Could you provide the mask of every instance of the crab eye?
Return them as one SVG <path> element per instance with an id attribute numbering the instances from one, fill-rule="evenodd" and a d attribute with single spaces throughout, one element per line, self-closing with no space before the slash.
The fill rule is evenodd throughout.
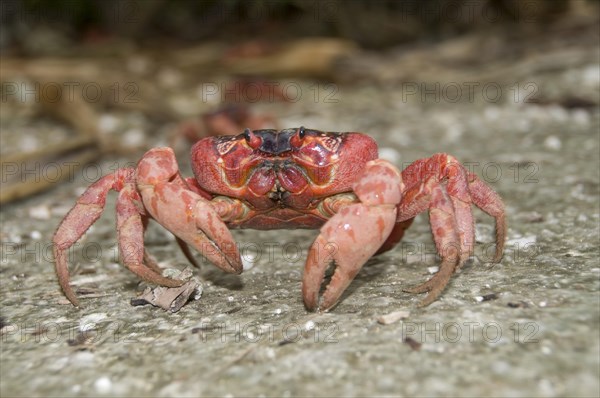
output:
<path id="1" fill-rule="evenodd" d="M 251 138 L 251 133 L 249 128 L 246 128 L 243 133 L 244 139 L 245 137 L 246 142 L 250 143 L 252 136 Z"/>
<path id="2" fill-rule="evenodd" d="M 290 138 L 290 142 L 292 146 L 298 148 L 305 144 L 304 139 L 306 136 L 306 130 L 304 126 L 302 126 L 297 129 L 295 135 L 293 132 Z"/>
<path id="3" fill-rule="evenodd" d="M 301 126 L 298 131 L 298 136 L 301 140 L 302 139 L 304 138 L 306 134 L 305 129 L 303 126 Z"/>
<path id="4" fill-rule="evenodd" d="M 259 147 L 262 141 L 260 137 L 255 134 L 248 128 L 246 128 L 242 134 L 246 142 L 251 148 L 255 149 Z"/>

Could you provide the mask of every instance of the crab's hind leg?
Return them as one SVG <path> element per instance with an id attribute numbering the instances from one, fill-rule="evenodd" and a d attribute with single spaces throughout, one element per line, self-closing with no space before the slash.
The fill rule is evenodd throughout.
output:
<path id="1" fill-rule="evenodd" d="M 133 169 L 119 169 L 118 171 L 102 178 L 93 184 L 83 193 L 74 206 L 60 224 L 53 237 L 53 251 L 55 262 L 55 268 L 58 278 L 61 287 L 66 296 L 73 305 L 79 306 L 79 302 L 72 288 L 69 283 L 70 278 L 69 274 L 67 258 L 67 250 L 80 239 L 83 235 L 100 216 L 105 206 L 107 193 L 112 189 L 117 191 L 121 189 L 126 182 L 130 181 L 133 177 Z"/>
<path id="2" fill-rule="evenodd" d="M 506 236 L 507 226 L 505 214 L 505 207 L 503 202 L 499 195 L 483 182 L 474 174 L 469 174 L 469 189 L 473 203 L 487 214 L 495 218 L 496 244 L 495 254 L 491 262 L 499 262 L 502 257 Z"/>
<path id="3" fill-rule="evenodd" d="M 116 209 L 117 213 L 117 222 L 119 250 L 124 263 L 127 268 L 142 279 L 151 283 L 169 287 L 178 287 L 184 282 L 177 280 L 162 276 L 158 266 L 152 259 L 147 265 L 143 259 L 149 255 L 145 252 L 143 239 L 144 231 L 144 224 L 140 213 L 134 202 L 142 202 L 134 186 L 132 183 L 126 185 L 119 193 Z"/>
<path id="4" fill-rule="evenodd" d="M 413 293 L 430 292 L 419 305 L 428 305 L 438 297 L 448 282 L 452 273 L 463 265 L 472 252 L 474 244 L 474 223 L 471 207 L 472 203 L 496 219 L 496 253 L 493 261 L 500 261 L 506 234 L 506 226 L 503 203 L 496 193 L 473 174 L 466 171 L 464 167 L 452 156 L 441 153 L 428 158 L 416 161 L 401 173 L 407 188 L 398 209 L 398 222 L 410 218 L 429 208 L 431 228 L 437 251 L 443 257 L 439 272 L 426 282 L 416 287 L 404 290 Z"/>
<path id="5" fill-rule="evenodd" d="M 439 271 L 430 279 L 421 285 L 404 290 L 411 293 L 421 293 L 428 292 L 427 296 L 419 303 L 420 307 L 428 305 L 437 299 L 448 283 L 460 260 L 461 246 L 453 203 L 444 186 L 436 184 L 432 184 L 431 193 L 428 198 L 431 204 L 429 212 L 430 218 L 430 222 L 437 251 L 440 255 L 442 260 L 439 266 Z"/>
<path id="6" fill-rule="evenodd" d="M 325 223 L 309 252 L 303 277 L 303 297 L 305 305 L 309 310 L 327 310 L 334 306 L 366 261 L 379 249 L 389 236 L 395 224 L 396 216 L 396 205 L 400 201 L 402 185 L 400 174 L 394 166 L 384 160 L 376 160 L 367 163 L 364 173 L 353 186 L 354 192 L 362 202 L 344 207 Z M 319 293 L 328 267 L 332 261 L 336 267 L 320 301 Z"/>
<path id="7" fill-rule="evenodd" d="M 162 274 L 162 270 L 158 264 L 157 260 L 147 250 L 145 246 L 144 248 L 143 262 L 151 269 L 157 273 Z M 143 232 L 145 236 L 145 233 L 150 219 L 147 215 L 143 215 L 141 219 L 143 226 Z"/>

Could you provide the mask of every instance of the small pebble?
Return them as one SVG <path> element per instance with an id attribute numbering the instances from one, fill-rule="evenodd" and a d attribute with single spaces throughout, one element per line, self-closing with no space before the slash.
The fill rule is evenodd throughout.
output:
<path id="1" fill-rule="evenodd" d="M 492 294 L 488 294 L 481 296 L 476 296 L 475 299 L 478 302 L 489 301 L 494 300 L 498 298 L 498 295 L 495 293 L 490 293 Z"/>
<path id="2" fill-rule="evenodd" d="M 36 206 L 29 208 L 29 217 L 40 220 L 46 220 L 50 219 L 51 215 L 51 213 L 49 207 L 45 205 L 38 205 L 40 206 Z"/>
<path id="3" fill-rule="evenodd" d="M 315 329 L 315 322 L 311 320 L 305 323 L 305 330 L 308 331 Z"/>
<path id="4" fill-rule="evenodd" d="M 265 356 L 269 359 L 275 359 L 276 357 L 276 353 L 274 349 L 269 347 L 265 350 Z M 284 394 L 285 396 L 285 391 Z"/>
<path id="5" fill-rule="evenodd" d="M 30 237 L 34 240 L 40 240 L 42 238 L 42 234 L 39 231 L 35 230 L 30 233 Z"/>
<path id="6" fill-rule="evenodd" d="M 430 274 L 434 274 L 438 272 L 439 270 L 439 266 L 431 266 L 427 268 L 427 269 Z"/>
<path id="7" fill-rule="evenodd" d="M 558 150 L 562 148 L 562 143 L 560 139 L 558 137 L 554 136 L 548 136 L 544 142 L 544 146 L 548 149 L 554 150 Z"/>
<path id="8" fill-rule="evenodd" d="M 80 331 L 84 332 L 86 331 L 95 329 L 96 323 L 107 318 L 107 314 L 105 313 L 92 313 L 81 318 L 79 324 Z"/>
<path id="9" fill-rule="evenodd" d="M 404 343 L 410 346 L 411 349 L 415 351 L 419 351 L 421 349 L 422 345 L 423 344 L 410 337 L 406 337 L 404 340 Z"/>
<path id="10" fill-rule="evenodd" d="M 94 387 L 96 391 L 97 392 L 101 394 L 107 394 L 111 392 L 112 388 L 112 383 L 111 381 L 108 377 L 104 376 L 97 379 L 94 383 Z"/>
<path id="11" fill-rule="evenodd" d="M 245 271 L 247 271 L 253 268 L 255 264 L 255 258 L 252 256 L 243 255 L 241 258 L 244 272 Z"/>
<path id="12" fill-rule="evenodd" d="M 384 315 L 381 316 L 377 318 L 377 322 L 384 325 L 391 324 L 396 322 L 402 319 L 406 319 L 410 316 L 410 312 L 405 310 L 400 310 L 402 311 L 397 311 Z"/>
<path id="13" fill-rule="evenodd" d="M 127 131 L 123 134 L 122 141 L 126 146 L 140 146 L 145 143 L 146 138 L 142 130 L 138 128 L 132 128 Z"/>
<path id="14" fill-rule="evenodd" d="M 201 285 L 199 284 L 195 291 L 195 293 L 193 297 L 193 300 L 196 301 L 200 299 L 203 293 L 203 289 Z"/>
<path id="15" fill-rule="evenodd" d="M 98 127 L 101 132 L 104 132 L 109 133 L 114 131 L 117 127 L 119 123 L 119 119 L 114 116 L 109 114 L 104 114 L 99 117 L 98 122 Z"/>

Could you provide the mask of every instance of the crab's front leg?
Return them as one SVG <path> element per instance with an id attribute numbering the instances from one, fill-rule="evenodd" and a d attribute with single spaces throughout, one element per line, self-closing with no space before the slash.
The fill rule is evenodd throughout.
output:
<path id="1" fill-rule="evenodd" d="M 335 305 L 345 290 L 368 259 L 375 254 L 389 236 L 396 222 L 397 206 L 400 201 L 403 187 L 401 176 L 398 170 L 389 162 L 378 159 L 367 163 L 363 173 L 353 185 L 353 190 L 361 202 L 344 207 L 321 227 L 321 232 L 311 247 L 305 267 L 303 279 L 303 296 L 306 307 L 310 310 L 327 310 Z M 336 269 L 319 303 L 319 293 L 327 268 L 333 262 Z"/>
<path id="2" fill-rule="evenodd" d="M 241 273 L 243 268 L 240 255 L 231 233 L 209 201 L 196 192 L 194 187 L 189 187 L 187 182 L 181 178 L 172 148 L 156 148 L 147 152 L 138 164 L 137 175 L 137 187 L 140 193 L 145 208 L 155 220 L 171 232 L 179 239 L 193 247 L 221 269 L 230 273 Z"/>

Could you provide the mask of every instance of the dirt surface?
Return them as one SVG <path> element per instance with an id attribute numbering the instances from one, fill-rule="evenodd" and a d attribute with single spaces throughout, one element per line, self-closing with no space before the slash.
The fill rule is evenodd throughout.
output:
<path id="1" fill-rule="evenodd" d="M 84 188 L 98 176 L 136 159 L 111 157 L 78 173 L 75 179 L 33 198 L 2 207 L 0 213 L 2 240 L 1 282 L 1 396 L 281 396 L 314 395 L 322 396 L 409 395 L 440 396 L 596 396 L 600 395 L 599 230 L 599 64 L 595 61 L 560 70 L 525 73 L 518 80 L 497 85 L 501 96 L 477 89 L 471 99 L 464 90 L 457 102 L 445 82 L 430 95 L 412 94 L 412 86 L 338 85 L 335 90 L 310 80 L 296 82 L 304 93 L 296 102 L 261 105 L 284 127 L 303 126 L 333 131 L 364 131 L 379 140 L 382 155 L 402 167 L 415 160 L 441 151 L 453 154 L 493 187 L 505 200 L 509 226 L 506 250 L 501 264 L 488 264 L 493 248 L 493 219 L 476 209 L 477 243 L 474 256 L 452 280 L 440 299 L 424 309 L 415 307 L 420 299 L 401 290 L 430 278 L 436 262 L 426 214 L 419 216 L 399 246 L 390 252 L 370 260 L 356 278 L 337 307 L 329 313 L 308 313 L 302 304 L 300 286 L 304 258 L 317 231 L 235 231 L 248 269 L 240 276 L 226 275 L 199 257 L 202 295 L 174 314 L 149 306 L 133 306 L 129 303 L 147 286 L 118 263 L 113 194 L 109 198 L 104 215 L 71 252 L 72 282 L 85 306 L 78 310 L 68 304 L 60 292 L 54 272 L 49 241 L 57 225 Z M 165 267 L 185 268 L 187 262 L 168 233 L 153 224 L 146 238 L 147 246 Z M 575 87 L 593 106 L 567 106 L 558 102 L 534 104 L 524 102 L 534 90 L 560 100 Z M 406 318 L 381 325 L 377 318 L 395 311 L 410 311 Z M 166 140 L 157 133 L 147 140 L 152 145 L 164 145 Z M 190 175 L 185 153 L 179 154 L 181 167 Z M 17 129 L 4 129 L 2 139 L 14 138 Z"/>

